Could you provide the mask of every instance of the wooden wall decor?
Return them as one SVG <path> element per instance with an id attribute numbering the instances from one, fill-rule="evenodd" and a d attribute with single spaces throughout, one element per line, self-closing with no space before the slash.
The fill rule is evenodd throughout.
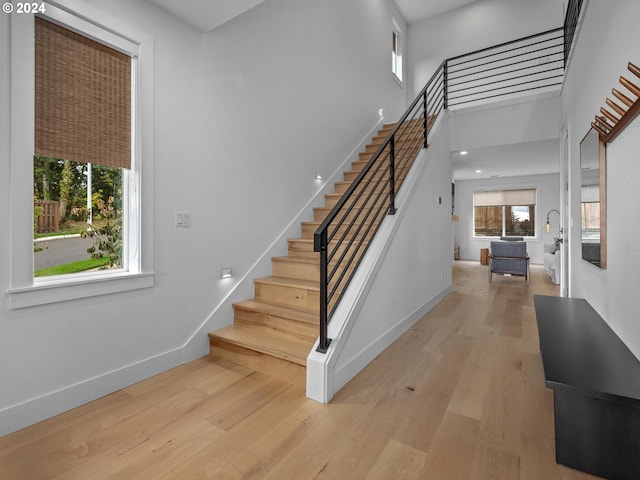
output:
<path id="1" fill-rule="evenodd" d="M 612 93 L 615 98 L 623 104 L 622 106 L 609 98 L 606 99 L 606 104 L 614 113 L 604 107 L 600 108 L 601 115 L 595 115 L 595 121 L 590 124 L 603 137 L 605 142 L 609 143 L 614 140 L 617 136 L 640 112 L 640 87 L 635 83 L 622 76 L 618 79 L 622 86 L 636 98 L 633 100 L 626 94 L 615 88 L 612 89 Z M 629 61 L 628 70 L 640 80 L 640 68 Z"/>

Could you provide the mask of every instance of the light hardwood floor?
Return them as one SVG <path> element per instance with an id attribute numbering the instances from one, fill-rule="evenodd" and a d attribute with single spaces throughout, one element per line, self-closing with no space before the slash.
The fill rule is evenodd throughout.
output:
<path id="1" fill-rule="evenodd" d="M 489 286 L 485 268 L 476 262 L 454 262 L 454 291 L 340 391 L 328 406 L 305 399 L 303 389 L 217 358 L 202 358 L 78 408 L 0 439 L 0 478 L 4 480 L 71 479 L 361 479 L 378 480 L 425 479 L 491 479 L 572 480 L 596 478 L 555 464 L 552 392 L 545 388 L 532 297 L 534 293 L 556 295 L 558 290 L 539 266 L 532 267 L 532 281 L 528 287 L 522 277 L 495 277 Z"/>

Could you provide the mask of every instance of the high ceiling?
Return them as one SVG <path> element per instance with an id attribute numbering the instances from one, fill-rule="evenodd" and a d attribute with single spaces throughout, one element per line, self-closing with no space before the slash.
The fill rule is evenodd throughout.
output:
<path id="1" fill-rule="evenodd" d="M 203 32 L 208 32 L 261 3 L 266 0 L 149 0 L 152 2 L 170 12 Z M 431 17 L 474 3 L 479 0 L 396 0 L 397 5 L 406 21 L 410 24 L 419 22 Z"/>
<path id="2" fill-rule="evenodd" d="M 497 146 L 489 148 L 470 150 L 467 156 L 459 156 L 456 151 L 451 153 L 454 179 L 458 180 L 476 178 L 485 178 L 556 172 L 558 171 L 557 154 L 559 141 L 548 141 L 540 143 L 522 144 L 515 146 Z M 208 32 L 264 2 L 266 0 L 182 0 L 178 2 L 174 0 L 148 0 L 202 31 Z M 436 16 L 458 9 L 462 9 L 483 0 L 394 0 L 407 24 L 415 24 Z"/>
<path id="3" fill-rule="evenodd" d="M 423 21 L 424 20 L 473 3 L 479 0 L 394 0 L 407 23 L 411 24 Z"/>
<path id="4" fill-rule="evenodd" d="M 221 25 L 261 3 L 266 0 L 182 0 L 178 1 L 172 0 L 149 0 L 152 2 L 170 12 L 203 32 L 207 32 Z"/>

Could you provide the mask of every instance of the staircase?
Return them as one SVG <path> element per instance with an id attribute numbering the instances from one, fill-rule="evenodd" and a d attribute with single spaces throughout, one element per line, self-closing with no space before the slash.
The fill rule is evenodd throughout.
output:
<path id="1" fill-rule="evenodd" d="M 384 126 L 360 154 L 358 161 L 352 162 L 352 170 L 343 172 L 344 180 L 336 183 L 334 193 L 326 195 L 324 207 L 314 209 L 314 217 L 312 222 L 301 222 L 301 238 L 288 239 L 288 256 L 272 258 L 272 276 L 254 279 L 255 295 L 253 299 L 234 304 L 234 324 L 209 333 L 211 355 L 230 361 L 304 387 L 306 383 L 306 359 L 318 336 L 319 320 L 319 279 L 320 275 L 319 254 L 314 252 L 313 235 L 326 216 L 394 128 L 395 123 Z M 399 181 L 405 177 L 413 160 L 395 174 Z M 403 152 L 415 159 L 420 147 L 413 147 L 410 152 Z M 371 238 L 376 230 L 372 229 Z"/>

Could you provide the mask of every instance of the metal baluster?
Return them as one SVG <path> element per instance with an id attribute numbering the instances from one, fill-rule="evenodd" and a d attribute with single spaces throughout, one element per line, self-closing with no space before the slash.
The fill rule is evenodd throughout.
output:
<path id="1" fill-rule="evenodd" d="M 396 213 L 395 202 L 395 135 L 391 137 L 390 144 L 390 205 L 388 213 L 389 215 L 393 215 Z"/>
<path id="2" fill-rule="evenodd" d="M 327 249 L 328 245 L 327 234 L 327 227 L 318 236 L 317 232 L 314 236 L 314 250 L 319 251 L 320 253 L 320 333 L 319 344 L 317 350 L 320 353 L 326 353 L 332 340 L 328 338 L 328 317 L 327 313 L 328 309 L 327 286 L 328 281 L 327 274 L 328 267 L 327 262 Z"/>

